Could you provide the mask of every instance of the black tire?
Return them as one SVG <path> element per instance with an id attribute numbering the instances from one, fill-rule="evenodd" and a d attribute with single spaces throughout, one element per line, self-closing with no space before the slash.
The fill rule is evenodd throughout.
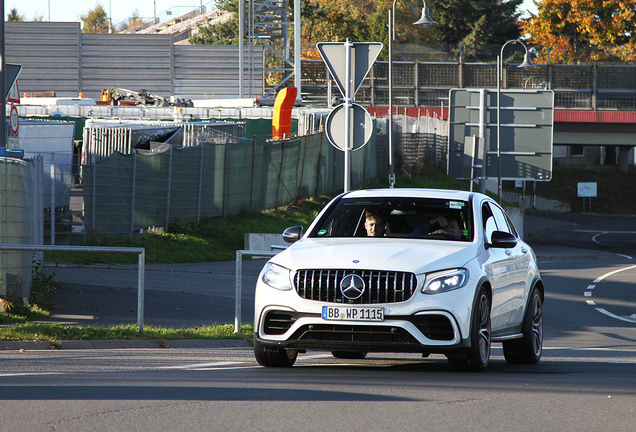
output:
<path id="1" fill-rule="evenodd" d="M 530 294 L 528 307 L 525 313 L 522 329 L 523 338 L 511 340 L 503 343 L 504 356 L 507 362 L 511 364 L 535 364 L 539 362 L 542 354 L 543 334 L 543 298 L 538 289 L 534 287 Z"/>
<path id="2" fill-rule="evenodd" d="M 298 351 L 294 349 L 271 349 L 265 350 L 263 346 L 255 340 L 254 343 L 254 354 L 257 361 L 261 366 L 270 367 L 292 367 L 297 358 Z"/>
<path id="3" fill-rule="evenodd" d="M 471 320 L 471 330 L 470 334 L 471 346 L 465 357 L 448 357 L 448 363 L 452 370 L 459 371 L 467 370 L 480 372 L 485 370 L 488 365 L 491 351 L 491 311 L 490 307 L 491 303 L 488 292 L 483 286 L 478 293 Z"/>
<path id="4" fill-rule="evenodd" d="M 331 353 L 335 358 L 342 359 L 363 359 L 367 356 L 367 352 L 342 351 L 332 351 Z"/>

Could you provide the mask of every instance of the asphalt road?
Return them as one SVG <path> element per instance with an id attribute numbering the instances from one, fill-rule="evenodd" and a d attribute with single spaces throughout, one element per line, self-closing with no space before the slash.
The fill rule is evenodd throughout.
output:
<path id="1" fill-rule="evenodd" d="M 154 264 L 146 265 L 145 279 L 144 314 L 144 325 L 179 328 L 231 323 L 235 323 L 236 265 L 234 261 L 190 264 Z M 62 287 L 54 295 L 55 309 L 46 321 L 72 325 L 108 326 L 122 324 L 133 324 L 137 322 L 137 266 L 103 266 L 84 267 L 68 266 L 46 267 L 47 273 L 53 274 Z M 241 323 L 253 322 L 254 308 L 254 290 L 256 279 L 266 260 L 244 260 L 243 265 Z"/>
<path id="2" fill-rule="evenodd" d="M 364 361 L 339 360 L 324 352 L 302 354 L 292 369 L 262 368 L 255 362 L 251 348 L 203 349 L 120 349 L 0 351 L 0 431 L 168 431 L 212 430 L 233 431 L 286 429 L 323 432 L 328 430 L 375 431 L 467 430 L 472 431 L 633 431 L 636 420 L 636 263 L 629 259 L 589 260 L 579 261 L 554 261 L 539 264 L 547 288 L 544 309 L 544 353 L 539 365 L 507 365 L 499 344 L 494 345 L 491 363 L 485 373 L 453 373 L 442 356 L 421 357 L 402 354 L 371 354 Z M 162 295 L 194 295 L 209 310 L 208 304 L 232 295 L 234 278 L 231 269 L 201 270 L 186 282 L 176 267 L 167 266 L 148 271 L 147 281 Z M 568 228 L 564 238 L 586 248 L 617 233 L 618 246 L 605 244 L 600 247 L 636 255 L 632 249 L 630 221 L 614 218 L 609 224 L 598 220 Z M 111 294 L 119 299 L 134 288 L 135 273 L 121 272 L 121 280 L 111 283 Z M 147 316 L 160 321 L 162 311 L 184 307 L 184 303 L 156 303 L 151 289 Z M 183 321 L 207 319 L 188 309 L 170 312 Z M 70 289 L 79 289 L 87 282 L 88 272 L 73 273 Z M 537 237 L 538 242 L 556 242 L 564 230 Z M 255 278 L 261 263 L 255 261 L 247 271 L 248 278 Z M 73 296 L 93 298 L 88 291 Z"/>
<path id="3" fill-rule="evenodd" d="M 109 431 L 276 430 L 282 428 L 307 431 L 344 430 L 351 431 L 422 430 L 519 431 L 633 431 L 636 418 L 636 318 L 635 286 L 636 268 L 630 260 L 619 259 L 606 261 L 577 261 L 541 263 L 541 271 L 548 288 L 545 305 L 545 341 L 543 357 L 539 365 L 507 365 L 497 344 L 486 373 L 453 373 L 442 356 L 421 357 L 401 354 L 370 354 L 368 359 L 356 361 L 334 359 L 329 353 L 311 352 L 299 356 L 297 364 L 291 369 L 262 368 L 255 362 L 251 348 L 221 349 L 196 349 L 36 350 L 0 352 L 0 430 L 21 431 Z"/>
<path id="4" fill-rule="evenodd" d="M 548 244 L 581 248 L 593 250 L 601 250 L 613 253 L 622 254 L 636 259 L 636 218 L 632 216 L 621 216 L 586 214 L 576 214 L 549 212 L 533 212 L 532 214 L 538 216 L 555 220 L 560 220 L 573 225 L 569 227 L 544 233 L 536 237 L 536 241 Z"/>

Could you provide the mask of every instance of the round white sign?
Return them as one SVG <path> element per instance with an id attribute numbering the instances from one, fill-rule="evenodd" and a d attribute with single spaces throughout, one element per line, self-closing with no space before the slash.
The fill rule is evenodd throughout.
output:
<path id="1" fill-rule="evenodd" d="M 15 105 L 11 105 L 10 114 L 10 127 L 12 135 L 16 136 L 18 135 L 19 125 L 19 117 L 17 108 Z"/>

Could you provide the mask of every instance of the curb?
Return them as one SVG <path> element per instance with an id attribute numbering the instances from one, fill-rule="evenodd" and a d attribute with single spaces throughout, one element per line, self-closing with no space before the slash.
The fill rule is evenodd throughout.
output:
<path id="1" fill-rule="evenodd" d="M 195 339 L 193 340 L 81 340 L 64 340 L 54 343 L 50 341 L 0 341 L 0 350 L 16 350 L 20 351 L 33 350 L 97 349 L 116 349 L 181 348 L 216 349 L 247 348 L 251 347 L 250 343 L 246 340 L 242 339 L 236 340 L 221 340 Z"/>

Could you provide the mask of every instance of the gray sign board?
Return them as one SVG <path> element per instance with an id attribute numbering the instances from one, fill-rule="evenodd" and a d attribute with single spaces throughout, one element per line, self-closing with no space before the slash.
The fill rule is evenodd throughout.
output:
<path id="1" fill-rule="evenodd" d="M 500 132 L 501 178 L 505 180 L 525 180 L 548 181 L 552 178 L 552 159 L 554 112 L 554 96 L 551 90 L 501 90 L 500 118 L 499 123 Z M 466 137 L 480 136 L 480 123 L 484 135 L 485 155 L 485 178 L 497 178 L 499 166 L 497 148 L 497 90 L 488 89 L 485 93 L 486 102 L 482 104 L 480 89 L 452 89 L 450 93 L 448 174 L 456 178 L 468 179 L 472 160 L 471 153 L 473 149 L 468 147 Z M 483 165 L 484 149 L 477 149 L 474 165 Z M 481 116 L 480 104 L 486 110 L 485 117 Z M 481 176 L 480 170 L 475 170 L 476 178 Z"/>

